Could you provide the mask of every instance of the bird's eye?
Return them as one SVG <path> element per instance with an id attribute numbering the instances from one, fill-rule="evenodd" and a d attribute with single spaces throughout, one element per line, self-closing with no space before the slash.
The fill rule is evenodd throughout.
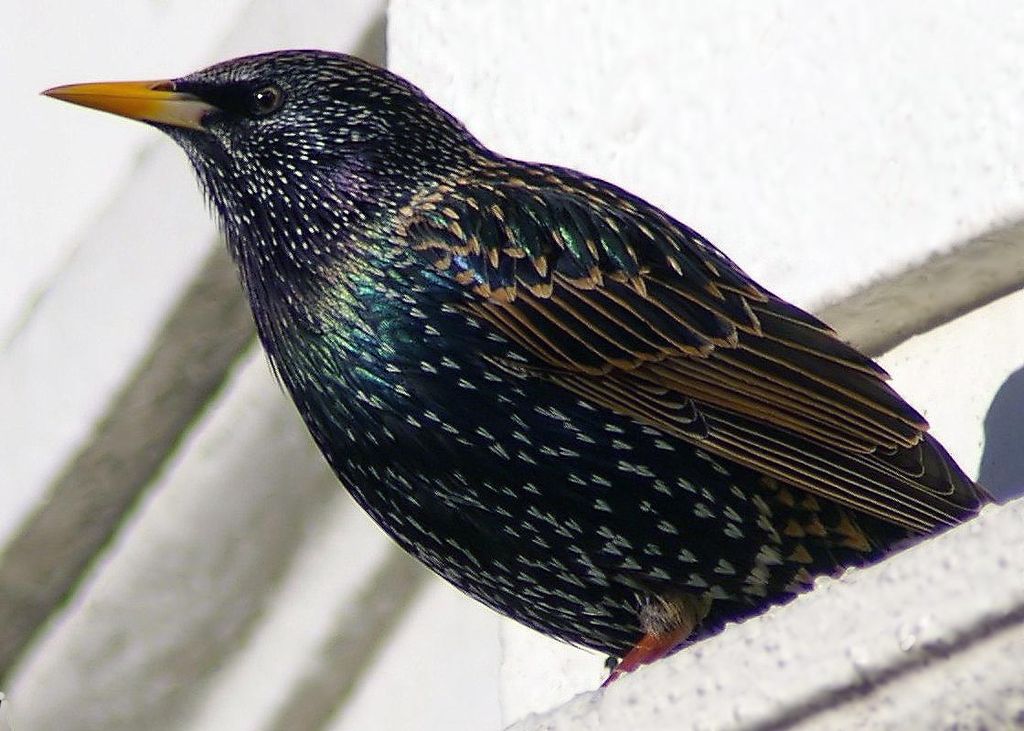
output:
<path id="1" fill-rule="evenodd" d="M 265 116 L 278 110 L 281 106 L 284 99 L 284 95 L 281 89 L 274 85 L 268 85 L 258 89 L 252 93 L 250 105 L 253 113 L 259 116 Z"/>

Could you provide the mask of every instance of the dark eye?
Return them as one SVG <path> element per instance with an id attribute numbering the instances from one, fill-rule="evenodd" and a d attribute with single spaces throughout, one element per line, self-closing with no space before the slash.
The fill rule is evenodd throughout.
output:
<path id="1" fill-rule="evenodd" d="M 259 116 L 267 115 L 278 110 L 282 104 L 284 99 L 284 95 L 280 88 L 274 85 L 268 85 L 259 88 L 252 93 L 250 102 L 250 106 L 253 113 Z"/>

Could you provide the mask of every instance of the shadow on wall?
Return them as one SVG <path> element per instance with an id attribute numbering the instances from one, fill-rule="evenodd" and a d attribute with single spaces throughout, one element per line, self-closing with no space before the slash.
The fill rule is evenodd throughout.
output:
<path id="1" fill-rule="evenodd" d="M 980 465 L 978 481 L 987 488 L 1000 503 L 1024 494 L 1024 366 L 1013 373 L 998 390 L 986 415 L 984 423 L 985 446 Z"/>

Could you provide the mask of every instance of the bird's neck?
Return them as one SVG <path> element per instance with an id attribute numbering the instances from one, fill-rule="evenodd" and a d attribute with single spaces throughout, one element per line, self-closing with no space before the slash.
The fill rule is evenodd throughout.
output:
<path id="1" fill-rule="evenodd" d="M 345 377 L 341 370 L 359 361 L 375 360 L 375 368 L 398 356 L 403 336 L 396 323 L 407 317 L 409 292 L 418 285 L 422 270 L 412 259 L 412 251 L 397 243 L 396 218 L 390 203 L 373 208 L 338 207 L 337 193 L 331 198 L 335 205 L 323 210 L 307 208 L 308 220 L 297 224 L 295 215 L 266 221 L 267 225 L 251 226 L 243 231 L 228 230 L 229 246 L 239 267 L 261 340 L 283 376 L 286 370 L 296 371 L 294 381 L 301 381 L 304 370 L 335 371 L 331 377 Z M 325 355 L 330 362 L 310 363 L 314 351 Z"/>
<path id="2" fill-rule="evenodd" d="M 352 404 L 351 421 L 378 418 L 372 412 L 360 413 L 364 405 L 352 395 L 379 393 L 381 399 L 395 396 L 396 375 L 417 367 L 430 342 L 424 342 L 424 324 L 447 314 L 425 313 L 422 309 L 439 308 L 446 297 L 462 295 L 445 291 L 446 282 L 425 267 L 401 241 L 399 222 L 403 206 L 430 181 L 420 180 L 416 191 L 395 183 L 384 185 L 381 178 L 334 170 L 332 174 L 345 176 L 345 181 L 303 179 L 310 192 L 300 203 L 294 197 L 304 188 L 289 185 L 290 205 L 282 207 L 280 197 L 244 208 L 240 200 L 221 212 L 230 248 L 239 267 L 262 343 L 283 381 L 310 421 L 319 403 L 341 398 Z"/>
<path id="3" fill-rule="evenodd" d="M 327 452 L 369 462 L 381 456 L 374 451 L 388 439 L 392 442 L 412 427 L 398 416 L 410 410 L 407 400 L 421 397 L 408 377 L 420 373 L 420 359 L 435 360 L 431 349 L 441 344 L 424 335 L 425 324 L 434 322 L 435 310 L 426 302 L 420 310 L 418 289 L 422 287 L 423 267 L 400 247 L 384 246 L 374 237 L 349 240 L 350 256 L 334 261 L 333 265 L 283 289 L 274 274 L 247 274 L 247 287 L 260 339 L 283 385 L 287 388 L 317 442 Z M 335 463 L 338 474 L 348 474 L 346 464 Z M 355 488 L 355 476 L 348 475 L 347 482 Z"/>

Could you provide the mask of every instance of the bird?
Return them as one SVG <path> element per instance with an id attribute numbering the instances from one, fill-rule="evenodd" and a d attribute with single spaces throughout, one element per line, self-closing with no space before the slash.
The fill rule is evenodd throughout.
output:
<path id="1" fill-rule="evenodd" d="M 232 59 L 181 77 L 157 81 L 74 84 L 44 91 L 50 97 L 145 122 L 167 134 L 186 152 L 223 232 L 270 363 L 330 466 L 358 504 L 402 548 L 467 595 L 549 637 L 603 653 L 617 663 L 605 683 L 809 590 L 816 578 L 877 561 L 896 549 L 969 519 L 992 499 L 928 432 L 927 421 L 891 388 L 885 371 L 820 320 L 761 286 L 696 230 L 616 185 L 565 167 L 511 159 L 485 147 L 455 118 L 406 79 L 352 56 L 317 50 L 284 50 Z"/>

